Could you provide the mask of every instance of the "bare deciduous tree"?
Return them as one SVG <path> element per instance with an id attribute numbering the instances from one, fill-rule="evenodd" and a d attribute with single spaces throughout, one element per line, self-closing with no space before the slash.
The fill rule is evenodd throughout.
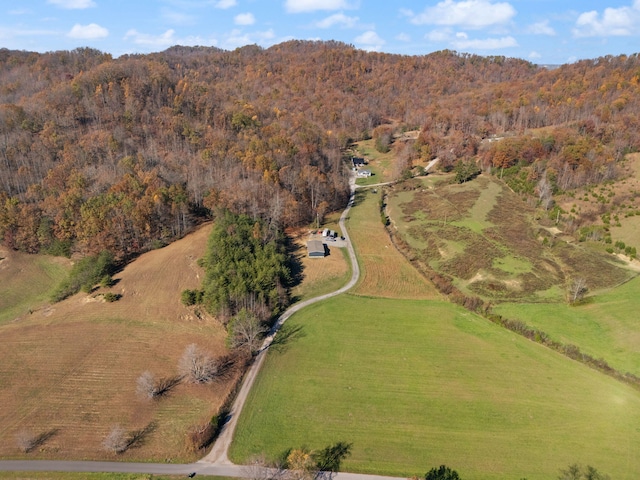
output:
<path id="1" fill-rule="evenodd" d="M 24 429 L 18 432 L 15 436 L 16 443 L 18 447 L 23 453 L 27 453 L 33 449 L 36 445 L 37 436 L 30 430 Z"/>
<path id="2" fill-rule="evenodd" d="M 127 432 L 119 425 L 114 425 L 109 434 L 105 438 L 102 443 L 103 448 L 114 453 L 118 454 L 122 453 L 127 450 L 130 444 Z"/>
<path id="3" fill-rule="evenodd" d="M 29 429 L 21 429 L 15 436 L 16 443 L 19 449 L 24 453 L 30 452 L 43 444 L 57 433 L 58 429 L 55 428 L 38 434 Z"/>
<path id="4" fill-rule="evenodd" d="M 255 353 L 259 349 L 263 337 L 267 329 L 254 314 L 243 308 L 230 322 L 227 327 L 228 331 L 228 345 L 232 348 L 247 348 L 251 353 Z"/>
<path id="5" fill-rule="evenodd" d="M 151 371 L 145 371 L 138 377 L 137 382 L 137 386 L 136 390 L 139 395 L 145 398 L 152 399 L 157 396 L 159 391 L 155 377 Z"/>
<path id="6" fill-rule="evenodd" d="M 586 281 L 583 277 L 579 277 L 574 279 L 570 286 L 569 291 L 569 299 L 571 304 L 581 301 L 588 290 Z"/>
<path id="7" fill-rule="evenodd" d="M 539 199 L 541 205 L 546 211 L 552 206 L 553 202 L 552 191 L 553 189 L 551 183 L 547 178 L 547 174 L 545 170 L 537 184 L 536 189 Z"/>
<path id="8" fill-rule="evenodd" d="M 283 464 L 269 462 L 263 454 L 250 458 L 245 468 L 245 475 L 252 480 L 283 480 L 287 478 L 287 472 Z"/>
<path id="9" fill-rule="evenodd" d="M 195 344 L 189 344 L 186 348 L 178 364 L 178 369 L 179 373 L 183 378 L 192 383 L 208 383 L 215 379 L 218 373 L 218 362 L 211 356 L 207 353 L 203 351 Z"/>

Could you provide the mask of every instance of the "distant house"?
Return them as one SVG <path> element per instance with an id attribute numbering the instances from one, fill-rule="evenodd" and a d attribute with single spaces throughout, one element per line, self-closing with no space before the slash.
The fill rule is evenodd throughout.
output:
<path id="1" fill-rule="evenodd" d="M 311 240 L 307 242 L 308 256 L 314 258 L 320 258 L 326 256 L 326 246 L 319 240 Z"/>
<path id="2" fill-rule="evenodd" d="M 363 166 L 366 165 L 366 161 L 364 158 L 358 157 L 352 157 L 352 163 L 354 168 L 358 168 Z"/>
<path id="3" fill-rule="evenodd" d="M 372 174 L 373 173 L 369 170 L 359 170 L 356 174 L 357 177 L 363 178 L 370 177 Z"/>

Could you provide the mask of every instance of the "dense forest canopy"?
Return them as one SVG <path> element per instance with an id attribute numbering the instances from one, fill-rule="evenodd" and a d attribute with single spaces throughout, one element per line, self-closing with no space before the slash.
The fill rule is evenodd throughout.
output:
<path id="1" fill-rule="evenodd" d="M 397 129 L 420 129 L 419 139 L 396 147 L 403 169 L 409 169 L 415 161 L 439 157 L 444 168 L 453 168 L 457 161 L 475 159 L 482 167 L 509 168 L 522 164 L 533 165 L 535 175 L 548 177 L 554 188 L 564 189 L 613 177 L 624 153 L 639 148 L 640 56 L 599 57 L 547 70 L 522 60 L 498 56 L 487 57 L 443 51 L 423 56 L 406 56 L 362 51 L 338 42 L 290 41 L 265 49 L 252 45 L 229 51 L 205 47 L 173 47 L 161 53 L 117 57 L 87 48 L 42 54 L 0 49 L 0 240 L 10 247 L 30 252 L 95 254 L 106 249 L 122 259 L 179 236 L 220 207 L 261 221 L 270 229 L 306 224 L 345 204 L 348 193 L 348 171 L 342 152 L 351 142 L 377 134 L 375 129 L 390 123 Z M 488 142 L 498 137 L 507 141 Z"/>

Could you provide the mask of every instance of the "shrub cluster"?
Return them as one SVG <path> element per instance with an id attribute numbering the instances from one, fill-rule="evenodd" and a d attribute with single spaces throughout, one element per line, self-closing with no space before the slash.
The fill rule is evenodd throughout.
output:
<path id="1" fill-rule="evenodd" d="M 78 261 L 73 267 L 67 278 L 58 285 L 51 298 L 54 303 L 65 299 L 81 290 L 88 293 L 99 283 L 108 284 L 112 284 L 111 277 L 115 270 L 115 263 L 113 255 L 106 250 L 95 256 L 87 256 Z"/>

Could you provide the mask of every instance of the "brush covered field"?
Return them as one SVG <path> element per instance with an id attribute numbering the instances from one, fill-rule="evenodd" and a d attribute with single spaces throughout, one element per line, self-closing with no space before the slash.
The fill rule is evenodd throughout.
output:
<path id="1" fill-rule="evenodd" d="M 394 229 L 413 248 L 415 256 L 432 269 L 453 279 L 454 285 L 468 295 L 474 295 L 491 302 L 518 301 L 563 301 L 568 287 L 574 278 L 585 278 L 593 290 L 610 288 L 629 280 L 634 275 L 623 262 L 613 255 L 606 255 L 603 248 L 595 248 L 587 243 L 571 243 L 564 240 L 553 220 L 545 216 L 543 212 L 527 205 L 522 199 L 493 177 L 482 175 L 475 180 L 462 184 L 450 183 L 451 177 L 428 177 L 398 184 L 388 195 L 389 214 Z"/>

